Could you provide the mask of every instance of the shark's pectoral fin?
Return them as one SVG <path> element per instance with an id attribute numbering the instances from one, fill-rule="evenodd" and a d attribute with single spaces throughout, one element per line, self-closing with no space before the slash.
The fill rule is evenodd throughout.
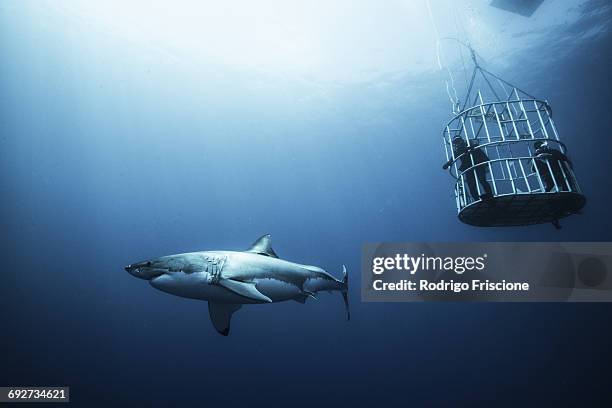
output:
<path id="1" fill-rule="evenodd" d="M 221 279 L 218 284 L 235 293 L 239 295 L 244 297 L 262 302 L 271 303 L 272 301 L 271 299 L 259 291 L 254 283 L 244 282 L 239 281 L 231 279 Z"/>
<path id="2" fill-rule="evenodd" d="M 241 304 L 233 304 L 217 303 L 209 302 L 209 314 L 214 327 L 221 334 L 225 336 L 229 335 L 231 317 L 234 312 L 241 308 Z"/>

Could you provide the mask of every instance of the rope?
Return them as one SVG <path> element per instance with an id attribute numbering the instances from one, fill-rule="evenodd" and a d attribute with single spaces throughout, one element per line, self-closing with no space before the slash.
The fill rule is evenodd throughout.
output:
<path id="1" fill-rule="evenodd" d="M 481 68 L 482 71 L 505 84 L 511 88 L 514 88 L 523 93 L 529 97 L 533 99 L 537 99 L 536 97 L 523 90 L 499 77 L 491 72 L 485 69 Z"/>
<path id="2" fill-rule="evenodd" d="M 465 46 L 470 50 L 475 67 L 472 75 L 472 79 L 468 88 L 465 100 L 462 109 L 464 111 L 466 107 L 471 95 L 477 73 L 479 72 L 493 94 L 498 101 L 502 100 L 493 86 L 487 75 L 497 80 L 501 88 L 506 95 L 507 99 L 509 99 L 509 95 L 504 85 L 504 84 L 510 88 L 519 91 L 533 99 L 537 99 L 532 95 L 518 87 L 506 81 L 498 76 L 483 68 L 477 61 L 476 53 L 470 45 L 465 43 L 457 39 L 449 38 L 456 41 Z"/>
<path id="3" fill-rule="evenodd" d="M 450 79 L 450 85 L 448 80 L 445 80 L 446 89 L 447 95 L 452 105 L 452 110 L 453 114 L 456 114 L 459 106 L 459 100 L 458 93 L 455 86 L 455 80 L 451 70 L 447 66 L 445 59 L 441 50 L 441 44 L 439 31 L 434 19 L 430 3 L 430 0 L 426 0 L 429 16 L 436 38 L 436 49 L 438 68 L 441 70 L 446 70 Z"/>
<path id="4" fill-rule="evenodd" d="M 466 108 L 469 101 L 469 99 L 472 87 L 473 87 L 477 71 L 477 69 L 475 68 L 472 74 L 471 80 L 469 85 L 464 103 L 461 109 L 461 111 L 464 111 Z"/>
<path id="5" fill-rule="evenodd" d="M 468 38 L 467 32 L 464 25 L 463 20 L 459 18 L 460 11 L 457 7 L 457 2 L 453 2 L 453 8 L 456 37 Z M 463 48 L 459 47 L 461 62 L 463 70 L 465 85 L 467 90 L 468 82 L 468 73 L 464 58 Z"/>
<path id="6" fill-rule="evenodd" d="M 478 69 L 488 85 L 493 94 L 498 101 L 501 101 L 501 99 L 498 94 L 495 90 L 491 83 L 484 73 L 489 71 L 484 71 L 483 69 L 478 66 L 476 69 Z"/>
<path id="7" fill-rule="evenodd" d="M 504 85 L 521 92 L 531 98 L 536 99 L 535 97 L 487 70 L 482 67 L 477 59 L 482 59 L 476 52 L 469 41 L 465 42 L 457 38 L 449 37 L 440 38 L 439 31 L 435 21 L 431 7 L 430 0 L 426 0 L 429 17 L 432 26 L 436 37 L 436 44 L 437 62 L 439 70 L 446 70 L 450 79 L 445 81 L 447 95 L 452 105 L 452 111 L 455 116 L 465 110 L 470 100 L 475 83 L 477 74 L 480 73 L 482 77 L 497 100 L 502 101 L 501 97 L 495 89 L 488 76 L 495 78 L 506 96 L 506 100 L 510 97 L 506 88 Z M 474 64 L 474 69 L 470 80 L 462 107 L 460 108 L 460 101 L 457 90 L 455 86 L 455 78 L 446 61 L 441 46 L 442 39 L 455 41 L 468 49 L 472 60 Z M 456 7 L 456 3 L 453 2 L 454 7 L 455 31 L 458 33 L 460 27 L 458 19 L 459 12 Z M 461 62 L 463 67 L 465 79 L 467 85 L 467 71 L 464 60 L 462 47 L 460 49 Z M 466 38 L 467 32 L 462 21 L 461 28 Z M 473 15 L 471 19 L 473 22 Z"/>

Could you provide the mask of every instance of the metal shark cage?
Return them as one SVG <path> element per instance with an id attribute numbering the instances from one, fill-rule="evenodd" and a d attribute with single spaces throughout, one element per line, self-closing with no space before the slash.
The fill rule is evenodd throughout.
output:
<path id="1" fill-rule="evenodd" d="M 558 226 L 558 220 L 572 214 L 578 213 L 585 204 L 586 200 L 577 182 L 566 147 L 560 139 L 553 120 L 551 107 L 546 100 L 539 100 L 481 67 L 472 48 L 468 46 L 475 66 L 463 105 L 455 109 L 454 116 L 443 130 L 443 142 L 450 172 L 455 179 L 454 192 L 459 220 L 465 223 L 476 226 L 519 226 L 551 222 Z M 478 89 L 474 84 L 478 82 L 484 85 Z M 476 154 L 477 149 L 486 155 Z M 463 145 L 463 150 L 456 148 Z"/>

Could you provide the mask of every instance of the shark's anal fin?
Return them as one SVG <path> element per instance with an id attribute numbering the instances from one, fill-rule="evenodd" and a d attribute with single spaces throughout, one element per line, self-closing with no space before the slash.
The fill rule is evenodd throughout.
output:
<path id="1" fill-rule="evenodd" d="M 259 291 L 254 283 L 244 282 L 238 281 L 231 279 L 221 279 L 218 284 L 235 293 L 241 296 L 258 301 L 267 303 L 271 303 L 273 301 L 271 299 Z"/>
<path id="2" fill-rule="evenodd" d="M 231 318 L 234 312 L 241 308 L 240 304 L 219 303 L 209 302 L 209 314 L 213 325 L 218 332 L 224 336 L 228 336 L 230 329 L 230 324 Z"/>
<path id="3" fill-rule="evenodd" d="M 249 252 L 271 257 L 278 258 L 277 254 L 276 254 L 271 245 L 271 238 L 270 234 L 268 234 L 258 238 L 247 252 Z"/>

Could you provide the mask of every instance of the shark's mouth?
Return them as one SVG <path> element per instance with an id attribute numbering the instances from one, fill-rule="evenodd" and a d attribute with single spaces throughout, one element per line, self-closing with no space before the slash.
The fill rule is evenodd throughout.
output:
<path id="1" fill-rule="evenodd" d="M 169 271 L 165 269 L 154 268 L 150 268 L 145 266 L 138 267 L 126 267 L 126 269 L 129 273 L 138 278 L 148 280 L 152 280 L 157 278 L 167 273 Z"/>
<path id="2" fill-rule="evenodd" d="M 147 273 L 148 277 L 148 280 L 151 281 L 155 280 L 165 275 L 166 275 L 167 271 L 152 271 L 154 272 L 149 272 Z"/>

